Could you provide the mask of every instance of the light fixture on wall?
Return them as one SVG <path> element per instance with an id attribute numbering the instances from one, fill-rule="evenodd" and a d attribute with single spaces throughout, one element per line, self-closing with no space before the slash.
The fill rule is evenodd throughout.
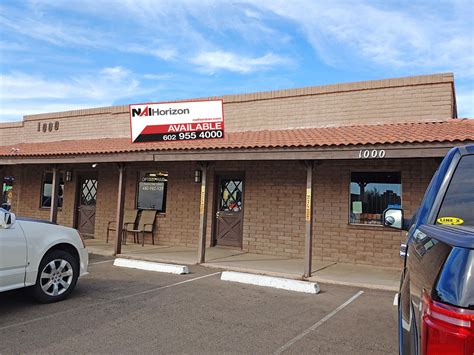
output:
<path id="1" fill-rule="evenodd" d="M 96 168 L 98 165 L 98 163 L 94 163 L 90 166 L 92 166 L 92 168 Z"/>
<path id="2" fill-rule="evenodd" d="M 194 182 L 197 183 L 201 183 L 202 175 L 202 171 L 198 169 L 196 171 L 195 169 L 194 176 Z"/>
<path id="3" fill-rule="evenodd" d="M 68 182 L 72 181 L 72 171 L 66 171 L 65 174 L 65 180 Z"/>

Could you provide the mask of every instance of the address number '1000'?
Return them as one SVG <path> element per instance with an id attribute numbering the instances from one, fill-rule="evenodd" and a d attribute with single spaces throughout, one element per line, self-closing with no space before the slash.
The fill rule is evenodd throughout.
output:
<path id="1" fill-rule="evenodd" d="M 360 149 L 358 158 L 361 159 L 368 159 L 373 158 L 371 159 L 380 158 L 384 158 L 386 153 L 385 150 L 373 149 L 371 150 L 361 150 Z"/>

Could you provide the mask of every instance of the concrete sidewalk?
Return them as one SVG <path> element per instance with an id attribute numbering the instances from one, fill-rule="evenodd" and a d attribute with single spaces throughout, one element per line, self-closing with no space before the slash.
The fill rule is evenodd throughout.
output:
<path id="1" fill-rule="evenodd" d="M 203 266 L 215 268 L 296 279 L 303 279 L 304 264 L 302 259 L 294 259 L 268 255 L 247 253 L 237 250 L 225 248 L 213 247 L 206 249 L 206 262 Z M 330 262 L 313 259 L 312 277 L 307 280 L 323 283 L 353 286 L 394 291 L 398 291 L 401 270 L 394 268 L 377 267 L 373 266 Z M 128 244 L 123 246 L 119 257 L 158 262 L 189 265 L 196 265 L 198 256 L 197 249 L 181 247 L 158 245 L 150 245 Z M 103 240 L 86 240 L 87 247 L 90 253 L 109 256 L 113 255 L 113 243 L 106 244 Z"/>

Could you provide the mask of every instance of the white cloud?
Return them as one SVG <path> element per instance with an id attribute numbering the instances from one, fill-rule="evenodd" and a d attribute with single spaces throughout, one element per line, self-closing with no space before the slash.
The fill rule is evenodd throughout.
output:
<path id="1" fill-rule="evenodd" d="M 9 100 L 37 98 L 64 98 L 71 94 L 72 87 L 66 83 L 45 80 L 44 78 L 23 73 L 14 73 L 10 74 L 0 74 L 0 99 L 2 103 Z M 3 110 L 3 103 L 2 105 L 2 112 Z"/>
<path id="2" fill-rule="evenodd" d="M 242 79 L 248 85 L 251 73 L 269 71 L 277 67 L 287 68 L 300 60 L 310 64 L 294 73 L 283 70 L 279 74 L 293 86 L 309 70 L 320 71 L 327 70 L 327 76 L 333 73 L 339 81 L 341 73 L 352 72 L 356 78 L 373 69 L 378 76 L 401 76 L 449 71 L 455 72 L 459 112 L 460 116 L 467 112 L 472 116 L 472 81 L 474 77 L 473 8 L 472 1 L 432 2 L 420 1 L 399 3 L 365 0 L 356 1 L 272 0 L 241 0 L 234 2 L 223 2 L 212 0 L 166 0 L 74 1 L 40 1 L 0 5 L 0 27 L 3 36 L 0 43 L 2 71 L 9 70 L 0 77 L 0 111 L 12 113 L 18 102 L 36 104 L 35 113 L 61 104 L 65 107 L 106 105 L 143 92 L 143 82 L 150 87 L 170 78 L 168 73 L 173 73 L 173 83 L 166 83 L 168 93 L 173 90 L 183 96 L 190 92 L 200 94 L 201 88 L 197 83 L 192 89 L 181 76 L 199 78 L 199 73 L 231 72 L 246 75 Z M 110 68 L 92 70 L 88 75 L 68 74 L 80 67 L 83 72 L 96 59 L 101 63 L 109 61 Z M 136 63 L 135 74 L 115 64 Z M 225 86 L 232 88 L 242 85 L 235 75 Z M 268 88 L 268 75 L 261 75 L 259 83 Z M 316 57 L 341 72 L 321 66 Z M 309 44 L 316 54 L 312 57 L 305 51 Z M 217 87 L 222 83 L 209 79 L 210 86 Z M 158 66 L 150 63 L 150 58 L 156 58 Z M 44 76 L 31 73 L 44 70 Z"/>
<path id="3" fill-rule="evenodd" d="M 39 20 L 30 12 L 21 17 L 21 22 L 5 21 L 9 29 L 30 37 L 57 45 L 79 45 L 129 53 L 151 56 L 164 61 L 175 61 L 183 63 L 194 63 L 193 57 L 195 53 L 223 51 L 223 43 L 228 51 L 236 45 L 227 37 L 231 34 L 252 45 L 263 43 L 267 46 L 274 43 L 288 43 L 289 36 L 273 26 L 266 26 L 265 20 L 259 12 L 241 3 L 231 4 L 205 0 L 168 1 L 164 0 L 122 0 L 119 7 L 114 2 L 104 1 L 88 3 L 86 7 L 82 1 L 62 2 L 37 2 L 34 9 L 51 17 L 50 24 L 43 18 Z M 125 22 L 130 31 L 120 28 L 115 32 L 109 32 L 103 28 L 89 27 L 86 22 L 82 27 L 61 25 L 60 19 L 53 15 L 55 11 L 67 11 L 80 14 L 77 19 L 86 18 L 98 20 L 98 23 Z M 261 58 L 269 63 L 276 55 L 272 54 L 267 58 Z M 226 37 L 226 42 L 216 42 L 219 37 Z M 35 32 L 35 27 L 39 27 L 39 33 Z M 223 65 L 219 70 L 226 70 Z"/>
<path id="4" fill-rule="evenodd" d="M 0 40 L 0 51 L 6 51 L 4 50 L 15 51 L 24 51 L 28 49 L 26 46 L 18 43 L 5 41 L 4 40 Z"/>
<path id="5" fill-rule="evenodd" d="M 0 25 L 4 28 L 22 35 L 55 45 L 75 45 L 95 47 L 101 46 L 107 42 L 103 33 L 95 30 L 93 36 L 91 30 L 87 30 L 81 27 L 74 26 L 70 22 L 66 25 L 62 25 L 58 19 L 54 22 L 44 21 L 26 16 L 23 14 L 17 14 L 14 21 L 4 16 L 0 15 Z"/>
<path id="6" fill-rule="evenodd" d="M 235 53 L 222 51 L 211 51 L 209 52 L 200 52 L 191 62 L 195 64 L 204 72 L 213 73 L 220 70 L 226 70 L 245 74 L 259 70 L 264 70 L 276 65 L 286 64 L 287 60 L 279 56 L 269 53 L 260 57 L 254 57 L 242 56 Z"/>
<path id="7" fill-rule="evenodd" d="M 162 48 L 160 49 L 154 49 L 150 51 L 150 54 L 158 58 L 162 59 L 166 61 L 169 60 L 174 59 L 177 55 L 178 54 L 176 49 L 168 48 Z"/>
<path id="8" fill-rule="evenodd" d="M 174 77 L 174 75 L 170 73 L 158 74 L 154 74 L 148 73 L 150 74 L 144 74 L 143 77 L 144 79 L 151 80 L 168 80 Z"/>
<path id="9" fill-rule="evenodd" d="M 8 31 L 39 41 L 60 47 L 84 47 L 140 54 L 154 57 L 163 60 L 169 60 L 174 59 L 177 55 L 177 50 L 169 46 L 157 46 L 155 41 L 141 39 L 137 40 L 132 36 L 123 36 L 118 32 L 107 31 L 103 28 L 80 22 L 80 16 L 78 21 L 70 21 L 64 22 L 60 17 L 54 16 L 44 16 L 43 12 L 39 16 L 33 12 L 24 14 L 15 12 L 9 16 L 16 19 L 14 21 L 7 17 L 0 14 L 0 27 Z M 0 49 L 16 50 L 21 49 L 3 41 L 0 44 Z M 109 6 L 107 11 L 103 7 L 102 11 L 113 12 L 114 8 L 110 8 L 110 3 L 105 2 L 103 5 Z M 53 4 L 43 3 L 42 6 L 53 6 L 62 4 Z M 73 2 L 75 6 L 81 2 Z M 129 13 L 123 12 L 128 17 Z M 67 7 L 72 4 L 68 2 Z M 76 12 L 81 10 L 76 8 Z"/>
<path id="10" fill-rule="evenodd" d="M 262 18 L 260 14 L 253 10 L 249 9 L 244 9 L 244 12 L 245 16 L 250 17 L 248 18 L 260 19 Z"/>
<path id="11" fill-rule="evenodd" d="M 145 45 L 124 45 L 119 48 L 120 51 L 139 54 L 151 56 L 162 60 L 167 61 L 175 59 L 178 55 L 177 49 L 169 47 L 163 47 L 157 46 L 152 43 L 148 43 Z"/>
<path id="12" fill-rule="evenodd" d="M 423 72 L 432 71 L 454 71 L 458 77 L 474 77 L 473 23 L 474 7 L 470 1 L 437 2 L 435 7 L 431 2 L 418 2 L 386 3 L 367 0 L 330 2 L 307 0 L 288 1 L 284 0 L 242 0 L 230 3 L 204 0 L 122 0 L 119 7 L 115 1 L 84 2 L 84 1 L 33 2 L 32 11 L 14 16 L 0 17 L 0 24 L 4 27 L 30 37 L 56 44 L 92 46 L 152 56 L 165 61 L 176 60 L 187 61 L 194 52 L 235 51 L 233 44 L 225 41 L 217 44 L 216 39 L 240 38 L 246 45 L 245 53 L 256 53 L 248 47 L 256 46 L 262 51 L 281 54 L 280 50 L 287 51 L 290 31 L 274 19 L 281 19 L 295 23 L 321 59 L 330 66 L 349 68 L 361 60 L 364 67 L 386 68 L 396 75 L 397 71 Z M 130 31 L 114 33 L 85 25 L 64 23 L 54 12 L 69 11 L 101 23 L 108 21 L 125 22 Z"/>
<path id="13" fill-rule="evenodd" d="M 127 70 L 121 67 L 111 67 L 102 69 L 97 76 L 95 75 L 88 75 L 75 78 L 72 79 L 73 86 L 75 93 L 81 97 L 92 99 L 110 101 L 119 100 L 133 95 L 140 94 L 139 81 L 135 79 L 133 74 Z"/>
<path id="14" fill-rule="evenodd" d="M 140 86 L 140 82 L 134 78 L 134 74 L 121 67 L 107 67 L 96 73 L 59 80 L 50 80 L 41 76 L 31 75 L 17 72 L 0 75 L 0 121 L 19 120 L 24 114 L 47 112 L 79 108 L 112 105 L 114 101 L 148 92 Z"/>
<path id="15" fill-rule="evenodd" d="M 33 99 L 37 98 L 52 99 L 76 98 L 81 99 L 95 99 L 99 100 L 110 99 L 118 99 L 129 96 L 136 93 L 139 86 L 139 83 L 128 70 L 126 70 L 121 67 L 111 67 L 102 69 L 98 73 L 70 78 L 62 81 L 58 80 L 50 80 L 40 76 L 31 75 L 23 73 L 0 74 L 0 89 L 1 96 L 0 100 Z"/>
<path id="16" fill-rule="evenodd" d="M 63 103 L 48 103 L 41 101 L 28 100 L 23 102 L 17 102 L 9 104 L 0 103 L 0 122 L 12 122 L 21 120 L 24 115 L 30 115 L 44 113 L 58 112 L 83 109 L 94 107 L 87 103 L 81 104 L 71 102 Z M 105 102 L 96 102 L 95 107 L 107 106 L 111 104 Z"/>
<path id="17" fill-rule="evenodd" d="M 263 11 L 270 12 L 297 24 L 317 53 L 330 66 L 351 65 L 356 61 L 363 59 L 382 68 L 398 69 L 455 71 L 457 76 L 474 76 L 473 24 L 472 19 L 474 6 L 469 1 L 459 8 L 445 12 L 442 5 L 434 7 L 429 3 L 407 4 L 389 8 L 388 4 L 368 1 L 352 2 L 333 2 L 329 7 L 327 3 L 308 0 L 293 2 L 282 0 L 262 0 L 258 2 L 248 1 Z"/>

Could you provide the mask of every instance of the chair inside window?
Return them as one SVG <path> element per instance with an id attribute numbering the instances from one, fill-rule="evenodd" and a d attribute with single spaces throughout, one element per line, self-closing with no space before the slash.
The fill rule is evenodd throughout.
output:
<path id="1" fill-rule="evenodd" d="M 138 211 L 137 209 L 126 209 L 124 212 L 122 238 L 122 243 L 126 244 L 127 236 L 126 230 L 129 228 L 133 229 L 135 228 L 135 224 L 137 219 Z M 108 243 L 110 231 L 116 231 L 116 221 L 110 221 L 109 223 L 108 221 L 106 243 Z M 134 242 L 138 242 L 138 240 L 135 240 L 136 236 L 134 233 Z"/>
<path id="2" fill-rule="evenodd" d="M 154 246 L 155 242 L 154 236 L 157 224 L 156 220 L 157 210 L 142 210 L 137 227 L 132 229 L 128 229 L 128 225 L 124 230 L 124 234 L 130 232 L 134 234 L 134 240 L 139 241 L 140 233 L 142 237 L 142 246 L 144 246 L 145 234 L 147 233 L 151 233 L 152 239 L 152 243 Z"/>

